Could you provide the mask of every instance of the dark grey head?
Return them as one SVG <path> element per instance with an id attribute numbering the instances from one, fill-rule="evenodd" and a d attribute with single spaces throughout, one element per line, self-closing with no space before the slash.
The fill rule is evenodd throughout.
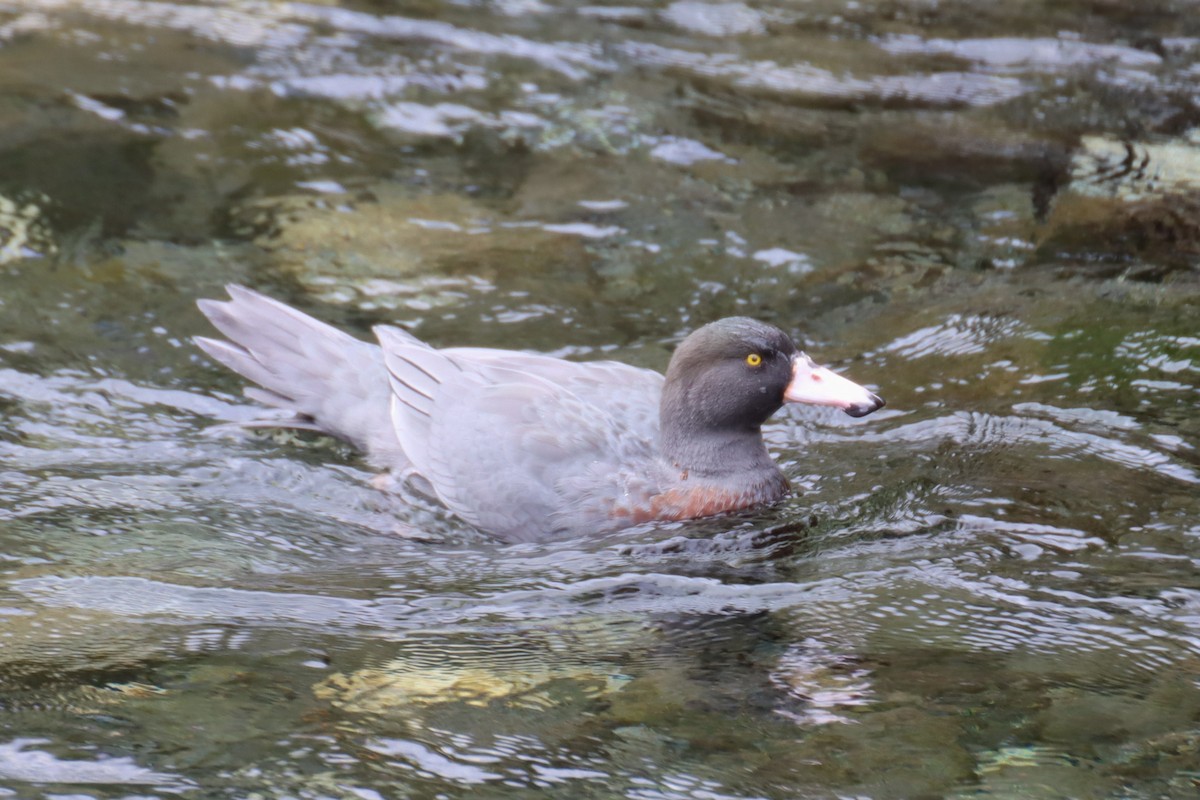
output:
<path id="1" fill-rule="evenodd" d="M 791 379 L 792 359 L 799 351 L 790 337 L 778 328 L 745 317 L 730 317 L 708 324 L 693 332 L 679 345 L 671 360 L 667 371 L 662 412 L 685 416 L 688 423 L 697 423 L 709 429 L 731 428 L 756 429 L 783 405 L 785 391 Z"/>
<path id="2" fill-rule="evenodd" d="M 660 408 L 662 454 L 682 468 L 709 474 L 747 469 L 776 471 L 762 441 L 760 426 L 786 402 L 805 402 L 837 406 L 854 416 L 863 416 L 883 406 L 883 401 L 871 392 L 812 362 L 781 329 L 748 318 L 734 317 L 715 321 L 693 332 L 680 345 L 669 363 Z"/>

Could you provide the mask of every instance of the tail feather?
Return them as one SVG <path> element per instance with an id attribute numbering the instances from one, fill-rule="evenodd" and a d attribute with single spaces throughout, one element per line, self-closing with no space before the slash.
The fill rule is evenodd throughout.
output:
<path id="1" fill-rule="evenodd" d="M 249 349 L 271 350 L 277 355 L 290 353 L 298 357 L 336 356 L 346 348 L 363 342 L 339 330 L 278 301 L 234 284 L 225 286 L 232 299 L 228 301 L 200 300 L 197 305 L 216 327 L 231 340 Z"/>
<path id="2" fill-rule="evenodd" d="M 265 365 L 254 357 L 252 352 L 242 347 L 225 341 L 199 336 L 192 339 L 205 353 L 228 368 L 261 386 L 266 386 L 278 382 L 278 376 Z M 295 399 L 277 390 L 248 387 L 245 391 L 247 396 L 271 406 L 295 410 Z"/>
<path id="3" fill-rule="evenodd" d="M 198 300 L 199 309 L 229 341 L 196 336 L 195 342 L 205 353 L 259 386 L 246 389 L 247 396 L 271 406 L 286 409 L 313 423 L 316 428 L 346 440 L 367 452 L 372 461 L 393 466 L 406 461 L 390 423 L 388 375 L 379 346 L 353 337 L 277 301 L 237 285 L 227 286 L 230 301 Z"/>

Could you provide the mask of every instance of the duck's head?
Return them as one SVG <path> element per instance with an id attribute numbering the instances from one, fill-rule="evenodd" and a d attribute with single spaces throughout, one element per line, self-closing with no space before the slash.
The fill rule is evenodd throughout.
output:
<path id="1" fill-rule="evenodd" d="M 785 403 L 805 403 L 837 407 L 854 417 L 865 416 L 885 406 L 880 396 L 816 363 L 797 347 L 790 336 L 775 326 L 742 317 L 730 317 L 705 325 L 692 333 L 677 347 L 668 367 L 660 411 L 664 453 L 672 458 L 682 454 L 685 461 L 695 461 L 699 451 L 735 446 L 739 438 L 751 433 L 758 450 L 762 451 L 760 426 Z"/>

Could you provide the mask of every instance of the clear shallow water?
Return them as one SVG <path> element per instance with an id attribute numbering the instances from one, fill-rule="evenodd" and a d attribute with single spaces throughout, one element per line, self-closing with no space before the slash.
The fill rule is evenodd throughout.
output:
<path id="1" fill-rule="evenodd" d="M 591 6 L 536 3 L 361 5 L 0 2 L 5 124 L 0 169 L 0 797 L 702 797 L 1194 797 L 1200 780 L 1200 469 L 1196 407 L 1200 352 L 1195 241 L 1197 24 L 1192 4 L 1037 4 L 982 9 L 972 3 Z M 792 411 L 773 422 L 768 439 L 798 492 L 758 513 L 573 541 L 508 547 L 369 487 L 364 465 L 336 442 L 231 433 L 217 424 L 251 418 L 237 380 L 201 358 L 186 337 L 208 332 L 193 303 L 232 279 L 262 288 L 356 332 L 396 319 L 437 344 L 486 344 L 664 367 L 673 343 L 702 320 L 737 311 L 779 323 L 807 341 L 811 353 L 880 388 L 890 406 L 866 420 Z"/>

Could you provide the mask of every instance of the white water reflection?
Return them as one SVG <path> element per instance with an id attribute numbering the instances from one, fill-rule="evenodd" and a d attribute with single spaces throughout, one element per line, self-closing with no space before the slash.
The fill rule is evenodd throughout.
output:
<path id="1" fill-rule="evenodd" d="M 798 99 L 811 98 L 905 102 L 917 104 L 987 106 L 1011 100 L 1031 90 L 1030 86 L 1015 78 L 963 72 L 948 72 L 855 78 L 810 64 L 769 61 L 745 61 L 730 53 L 709 54 L 666 47 L 654 44 L 629 42 L 619 46 L 618 51 L 640 65 L 681 71 L 701 77 L 728 81 L 731 85 L 745 89 L 772 91 Z"/>
<path id="2" fill-rule="evenodd" d="M 581 80 L 596 72 L 607 72 L 614 68 L 613 63 L 601 57 L 602 51 L 598 45 L 562 42 L 545 43 L 510 34 L 499 35 L 455 26 L 444 22 L 392 16 L 379 16 L 338 8 L 301 4 L 290 4 L 284 7 L 289 18 L 327 25 L 338 31 L 406 41 L 422 41 L 448 46 L 465 52 L 530 60 L 572 79 Z"/>
<path id="3" fill-rule="evenodd" d="M 307 26 L 289 22 L 272 13 L 263 14 L 263 8 L 251 6 L 251 10 L 243 10 L 232 5 L 224 7 L 197 6 L 163 2 L 145 2 L 141 0 L 88 0 L 84 4 L 76 0 L 23 0 L 21 6 L 55 15 L 81 11 L 93 16 L 140 26 L 186 32 L 201 38 L 225 42 L 233 45 L 257 48 L 283 49 L 297 47 L 307 40 L 312 33 Z M 58 26 L 52 22 L 48 27 L 52 30 Z"/>
<path id="4" fill-rule="evenodd" d="M 345 73 L 282 77 L 269 83 L 270 87 L 275 94 L 285 97 L 303 97 L 322 98 L 343 102 L 380 101 L 399 96 L 414 89 L 446 94 L 463 92 L 484 91 L 489 85 L 489 78 L 480 70 L 461 65 L 455 65 L 452 73 L 440 72 L 437 65 L 431 64 L 418 71 L 414 70 L 409 74 Z M 249 81 L 238 88 L 246 89 L 257 88 L 257 82 Z M 404 72 L 406 65 L 396 64 L 389 69 Z"/>
<path id="5" fill-rule="evenodd" d="M 119 786 L 155 786 L 165 790 L 176 792 L 186 787 L 187 782 L 177 776 L 154 771 L 140 766 L 131 758 L 99 756 L 93 760 L 60 758 L 36 746 L 52 744 L 48 739 L 20 738 L 0 744 L 0 778 L 27 783 L 42 784 L 106 785 Z"/>
<path id="6" fill-rule="evenodd" d="M 481 760 L 480 756 L 468 756 L 469 761 L 454 753 L 438 752 L 418 742 L 400 739 L 376 738 L 365 743 L 366 749 L 383 756 L 408 762 L 423 777 L 438 777 L 460 785 L 476 785 L 500 779 L 502 775 L 488 770 L 477 763 Z M 483 756 L 483 762 L 500 760 L 495 757 Z"/>
<path id="7" fill-rule="evenodd" d="M 880 42 L 880 46 L 888 52 L 899 55 L 922 54 L 942 54 L 977 62 L 993 69 L 1016 72 L 1034 69 L 1041 70 L 1060 70 L 1098 63 L 1111 63 L 1125 67 L 1148 68 L 1156 67 L 1162 63 L 1161 57 L 1152 52 L 1118 45 L 1090 43 L 1067 35 L 1061 35 L 1057 38 L 1027 38 L 1003 37 L 954 40 L 940 39 L 922 39 L 914 35 L 889 37 Z"/>
<path id="8" fill-rule="evenodd" d="M 452 103 L 429 105 L 411 102 L 402 102 L 389 105 L 377 115 L 376 121 L 379 126 L 419 136 L 442 137 L 457 137 L 472 127 L 486 127 L 517 130 L 526 129 L 534 130 L 545 127 L 548 123 L 535 115 L 523 112 L 505 111 L 498 115 L 485 114 L 463 105 Z"/>
<path id="9" fill-rule="evenodd" d="M 767 31 L 763 13 L 742 3 L 730 2 L 700 2 L 696 0 L 677 0 L 666 7 L 661 13 L 664 20 L 686 31 L 703 35 L 717 37 L 748 35 L 761 35 Z"/>

